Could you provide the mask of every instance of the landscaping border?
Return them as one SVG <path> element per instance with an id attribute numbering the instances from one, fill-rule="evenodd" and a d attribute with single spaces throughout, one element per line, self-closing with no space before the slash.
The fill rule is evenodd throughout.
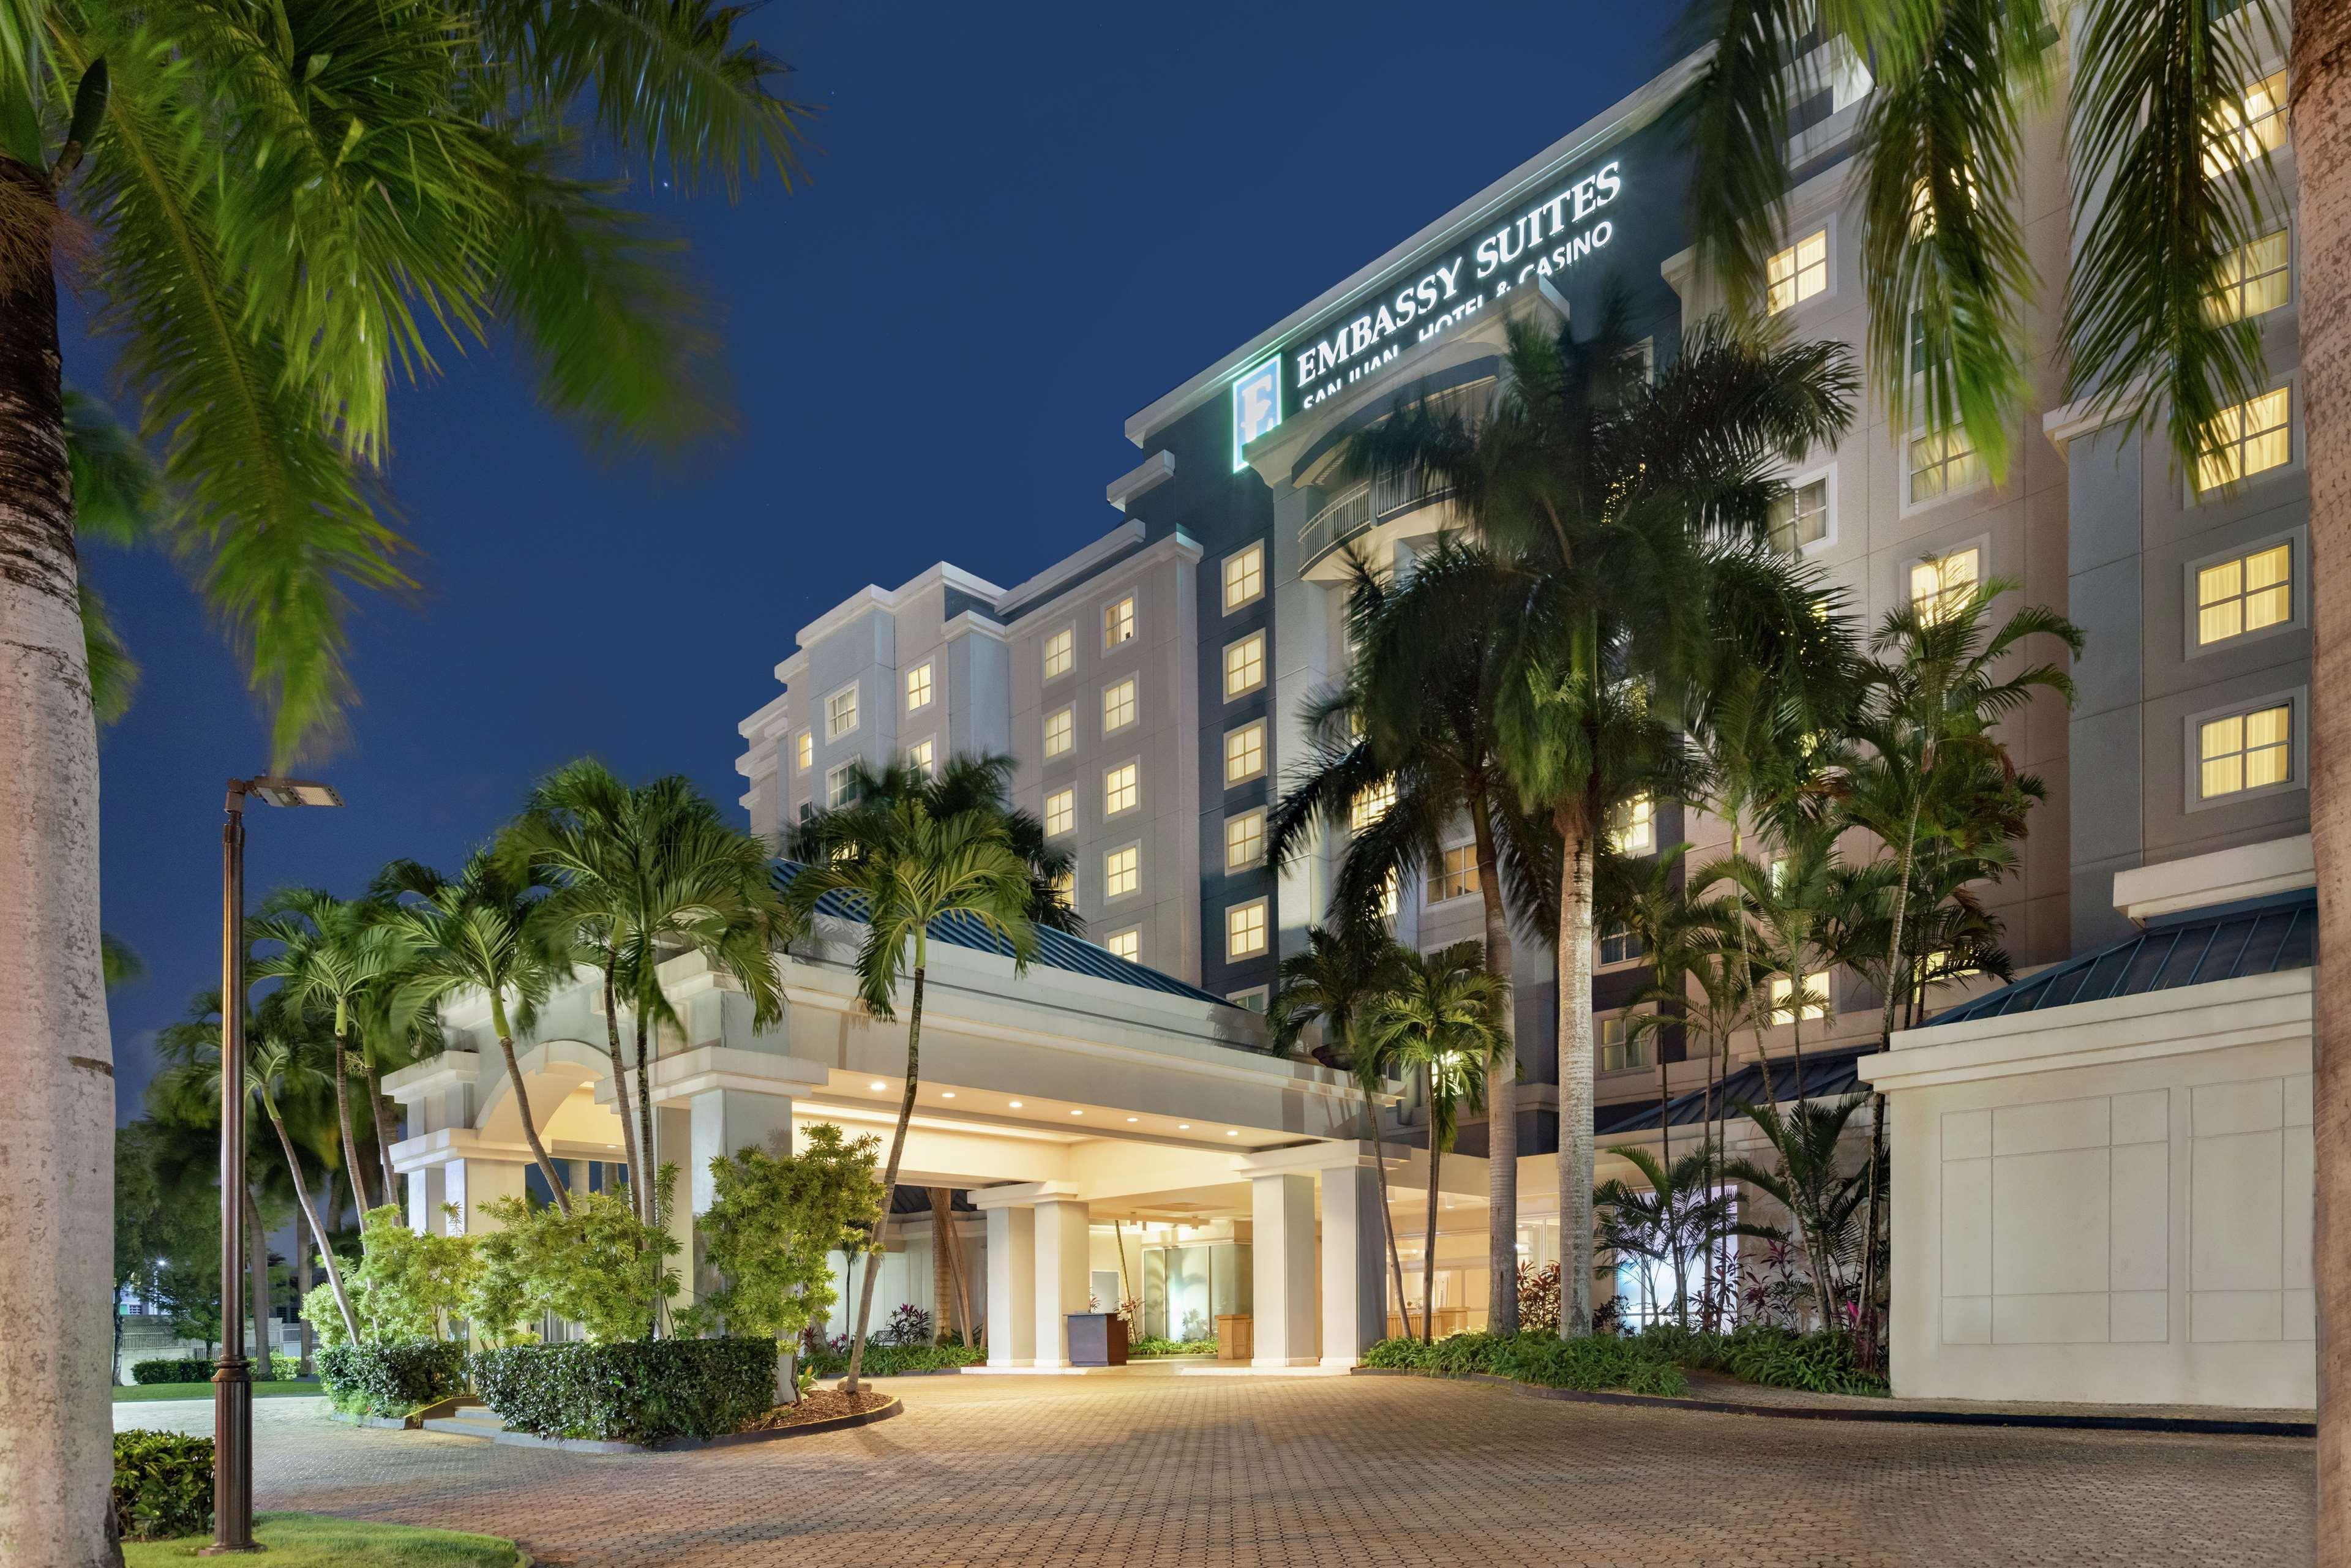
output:
<path id="1" fill-rule="evenodd" d="M 677 1452 L 744 1445 L 842 1431 L 893 1417 L 904 1413 L 904 1402 L 893 1396 L 887 1404 L 875 1409 L 783 1428 L 726 1434 L 705 1439 L 680 1436 L 650 1446 L 615 1440 L 540 1437 L 527 1433 L 501 1431 L 491 1438 L 496 1444 L 599 1455 L 640 1455 Z"/>
<path id="2" fill-rule="evenodd" d="M 1845 1406 L 1750 1404 L 1715 1399 L 1587 1391 L 1545 1387 L 1491 1374 L 1452 1375 L 1402 1368 L 1356 1367 L 1350 1369 L 1353 1375 L 1440 1378 L 1499 1385 L 1526 1396 L 1565 1402 L 1635 1406 L 1786 1419 L 2077 1430 L 2136 1431 L 2180 1434 L 2315 1438 L 2315 1422 L 2217 1417 L 2051 1414 L 2028 1412 L 1923 1410 L 1892 1407 L 1882 1409 Z"/>

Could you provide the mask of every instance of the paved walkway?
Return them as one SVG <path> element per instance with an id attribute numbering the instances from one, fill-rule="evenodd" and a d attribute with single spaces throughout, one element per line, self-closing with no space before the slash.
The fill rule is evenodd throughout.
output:
<path id="1" fill-rule="evenodd" d="M 321 1402 L 278 1398 L 256 1406 L 259 1503 L 516 1535 L 549 1568 L 1080 1564 L 1084 1568 L 1389 1568 L 1543 1563 L 1609 1565 L 2289 1564 L 2311 1558 L 2312 1448 L 2296 1440 L 1765 1421 L 1748 1416 L 1535 1401 L 1490 1385 L 1417 1379 L 934 1377 L 896 1381 L 908 1413 L 865 1429 L 766 1445 L 644 1458 L 597 1458 L 501 1447 L 434 1434 L 353 1430 L 330 1422 Z M 117 1406 L 117 1424 L 208 1430 L 208 1406 Z"/>

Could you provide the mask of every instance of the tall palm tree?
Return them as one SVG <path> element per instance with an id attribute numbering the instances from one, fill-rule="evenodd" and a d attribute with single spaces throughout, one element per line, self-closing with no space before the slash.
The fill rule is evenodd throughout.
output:
<path id="1" fill-rule="evenodd" d="M 969 770 L 932 773 L 902 763 L 878 770 L 854 766 L 846 804 L 803 820 L 791 835 L 790 852 L 802 862 L 785 888 L 786 904 L 796 922 L 810 922 L 829 897 L 836 912 L 863 919 L 866 932 L 856 962 L 862 1001 L 873 1015 L 892 1019 L 901 977 L 912 974 L 904 1084 L 883 1183 L 885 1205 L 894 1190 L 919 1082 L 921 1027 L 931 927 L 939 921 L 974 922 L 1008 947 L 1018 976 L 1036 953 L 1038 891 L 1032 862 L 1017 846 L 1028 838 L 1001 798 L 976 797 Z M 857 1393 L 882 1249 L 878 1245 L 868 1251 L 844 1389 Z M 1003 777 L 991 758 L 979 765 Z"/>
<path id="2" fill-rule="evenodd" d="M 1733 1206 L 1729 1195 L 1717 1188 L 1715 1165 L 1707 1148 L 1694 1149 L 1677 1160 L 1653 1155 L 1635 1145 L 1614 1151 L 1635 1168 L 1646 1185 L 1638 1187 L 1618 1177 L 1602 1185 L 1595 1192 L 1595 1206 L 1602 1217 L 1596 1242 L 1598 1249 L 1670 1267 L 1675 1280 L 1675 1313 L 1682 1326 L 1688 1326 L 1689 1266 L 1693 1255 L 1709 1260 L 1732 1221 Z"/>
<path id="3" fill-rule="evenodd" d="M 358 1047 L 361 1009 L 386 1004 L 388 988 L 411 960 L 412 941 L 388 917 L 389 910 L 377 899 L 344 900 L 318 888 L 280 890 L 266 901 L 246 929 L 253 942 L 277 945 L 278 951 L 255 958 L 250 972 L 256 980 L 276 977 L 298 1004 L 329 1013 L 334 1045 L 333 1086 L 345 1153 L 344 1166 L 362 1211 L 371 1207 L 350 1100 L 348 1074 L 354 1062 L 368 1072 Z M 387 1158 L 384 1202 L 392 1201 Z M 371 1092 L 370 1123 L 378 1120 Z"/>
<path id="4" fill-rule="evenodd" d="M 1483 967 L 1481 943 L 1463 942 L 1426 956 L 1405 949 L 1397 957 L 1389 988 L 1370 998 L 1359 1027 L 1366 1050 L 1376 1057 L 1422 1072 L 1428 1119 L 1428 1167 L 1423 1266 L 1422 1340 L 1432 1342 L 1442 1158 L 1456 1145 L 1460 1111 L 1482 1107 L 1489 1065 L 1511 1047 L 1499 1013 L 1508 1000 L 1508 986 Z"/>
<path id="5" fill-rule="evenodd" d="M 1696 770 L 1671 718 L 1687 711 L 1686 691 L 1729 642 L 1760 669 L 1815 668 L 1843 664 L 1841 624 L 1810 578 L 1763 546 L 1771 508 L 1786 490 L 1777 473 L 1813 446 L 1834 441 L 1850 421 L 1854 375 L 1842 348 L 1757 340 L 1718 317 L 1695 325 L 1652 379 L 1636 357 L 1621 307 L 1609 306 L 1588 336 L 1511 324 L 1500 394 L 1480 423 L 1422 413 L 1391 419 L 1353 438 L 1349 462 L 1364 472 L 1448 488 L 1499 559 L 1526 587 L 1505 636 L 1512 651 L 1496 728 L 1520 800 L 1548 817 L 1560 842 L 1557 939 L 1563 1336 L 1591 1332 L 1593 876 L 1600 843 L 1633 800 L 1688 794 Z"/>
<path id="6" fill-rule="evenodd" d="M 1399 1315 L 1408 1339 L 1412 1334 L 1410 1309 L 1405 1295 L 1400 1253 L 1389 1191 L 1384 1142 L 1375 1098 L 1387 1085 L 1395 1061 L 1372 1043 L 1362 1025 L 1372 1001 L 1394 988 L 1406 953 L 1383 925 L 1354 923 L 1332 927 L 1309 926 L 1304 947 L 1281 959 L 1268 1017 L 1278 1049 L 1297 1050 L 1307 1029 L 1319 1023 L 1323 1041 L 1320 1053 L 1329 1064 L 1347 1071 L 1359 1090 L 1364 1136 L 1374 1145 L 1384 1229 Z"/>
<path id="7" fill-rule="evenodd" d="M 1355 657 L 1345 685 L 1310 703 L 1304 716 L 1310 749 L 1268 821 L 1268 860 L 1280 866 L 1304 851 L 1314 826 L 1349 843 L 1334 900 L 1354 922 L 1412 878 L 1441 873 L 1447 836 L 1467 825 L 1484 921 L 1484 967 L 1508 989 L 1513 945 L 1504 884 L 1542 856 L 1529 844 L 1545 830 L 1520 812 L 1503 768 L 1495 723 L 1509 645 L 1490 633 L 1511 615 L 1524 589 L 1486 549 L 1450 532 L 1443 532 L 1401 580 L 1353 557 L 1348 632 Z M 1516 1045 L 1498 1061 L 1488 1083 L 1489 1322 L 1497 1333 L 1514 1333 L 1518 1322 Z M 1374 789 L 1394 800 L 1374 820 L 1358 822 L 1358 803 Z M 1505 1032 L 1516 1034 L 1509 1004 L 1500 1012 Z"/>
<path id="8" fill-rule="evenodd" d="M 527 1143 L 556 1204 L 567 1217 L 572 1211 L 568 1188 L 544 1147 L 514 1050 L 515 1030 L 530 1028 L 555 983 L 569 973 L 569 946 L 541 909 L 547 889 L 510 860 L 486 850 L 475 852 L 454 879 L 411 860 L 395 861 L 380 872 L 373 892 L 394 904 L 387 919 L 411 946 L 401 1006 L 422 1010 L 455 993 L 478 990 L 486 997 Z"/>
<path id="9" fill-rule="evenodd" d="M 1596 862 L 1595 902 L 1638 941 L 1651 977 L 1627 1004 L 1650 1010 L 1634 1012 L 1628 1019 L 1627 1040 L 1647 1038 L 1654 1043 L 1657 1073 L 1662 1158 L 1671 1165 L 1671 1128 L 1666 1113 L 1671 1099 L 1664 1038 L 1668 1030 L 1684 1027 L 1692 975 L 1702 960 L 1708 939 L 1720 931 L 1719 910 L 1693 897 L 1685 883 L 1683 862 L 1691 845 L 1684 841 L 1639 859 L 1607 853 Z"/>
<path id="10" fill-rule="evenodd" d="M 179 504 L 169 532 L 272 708 L 276 762 L 331 740 L 346 689 L 342 614 L 349 594 L 404 587 L 403 546 L 378 483 L 392 382 L 433 371 L 432 328 L 462 345 L 504 325 L 520 337 L 543 402 L 576 418 L 597 437 L 683 441 L 724 425 L 716 332 L 672 247 L 606 172 L 641 167 L 683 191 L 792 166 L 799 111 L 774 94 L 780 64 L 736 34 L 740 9 L 705 0 L 662 5 L 446 0 L 395 5 L 16 0 L 0 10 L 0 793 L 23 803 L 3 855 L 17 874 L 0 915 L 0 946 L 19 958 L 0 986 L 6 1038 L 26 1043 L 10 1207 L 0 1208 L 0 1312 L 38 1373 L 0 1388 L 0 1442 L 25 1458 L 23 1482 L 0 1498 L 0 1541 L 27 1560 L 74 1565 L 107 1559 L 109 1415 L 99 1396 L 104 1277 L 86 1234 L 104 1222 L 112 1110 L 99 951 L 95 715 L 62 394 L 56 256 L 90 279 L 87 318 Z"/>

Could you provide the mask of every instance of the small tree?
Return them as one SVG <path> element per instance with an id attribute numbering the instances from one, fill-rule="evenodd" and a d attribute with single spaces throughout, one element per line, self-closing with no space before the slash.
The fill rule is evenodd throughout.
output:
<path id="1" fill-rule="evenodd" d="M 657 1174 L 653 1224 L 639 1221 L 626 1198 L 611 1191 L 573 1193 L 569 1208 L 533 1206 L 527 1197 L 507 1197 L 483 1206 L 483 1212 L 500 1228 L 474 1239 L 482 1265 L 465 1298 L 466 1317 L 488 1337 L 502 1342 L 522 1339 L 527 1321 L 546 1312 L 580 1324 L 591 1342 L 607 1343 L 651 1337 L 656 1303 L 667 1300 L 678 1288 L 677 1273 L 662 1262 L 649 1297 L 643 1259 L 666 1260 L 679 1253 L 679 1243 L 668 1231 L 667 1195 L 675 1173 L 666 1165 Z"/>
<path id="2" fill-rule="evenodd" d="M 833 1250 L 852 1256 L 862 1250 L 883 1218 L 882 1190 L 878 1183 L 879 1140 L 868 1134 L 849 1142 L 836 1126 L 810 1124 L 804 1153 L 777 1156 L 754 1147 L 710 1161 L 715 1199 L 699 1223 L 707 1238 L 706 1262 L 721 1277 L 721 1286 L 679 1317 L 691 1333 L 712 1329 L 796 1342 L 808 1327 L 826 1322 L 838 1296 L 827 1257 Z"/>
<path id="3" fill-rule="evenodd" d="M 475 1264 L 474 1238 L 413 1232 L 397 1207 L 387 1206 L 371 1210 L 362 1219 L 362 1260 L 352 1269 L 347 1281 L 363 1333 L 372 1341 L 395 1342 L 446 1338 L 449 1319 L 464 1313 Z"/>

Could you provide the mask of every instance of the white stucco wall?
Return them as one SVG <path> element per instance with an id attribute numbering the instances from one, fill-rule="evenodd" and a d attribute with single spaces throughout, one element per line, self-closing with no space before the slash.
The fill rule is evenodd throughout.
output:
<path id="1" fill-rule="evenodd" d="M 1889 1094 L 1893 1246 L 1892 1374 L 1897 1396 L 2307 1408 L 2314 1404 L 2311 970 L 2302 969 L 1896 1034 L 1892 1051 L 1864 1060 L 1863 1074 Z"/>

